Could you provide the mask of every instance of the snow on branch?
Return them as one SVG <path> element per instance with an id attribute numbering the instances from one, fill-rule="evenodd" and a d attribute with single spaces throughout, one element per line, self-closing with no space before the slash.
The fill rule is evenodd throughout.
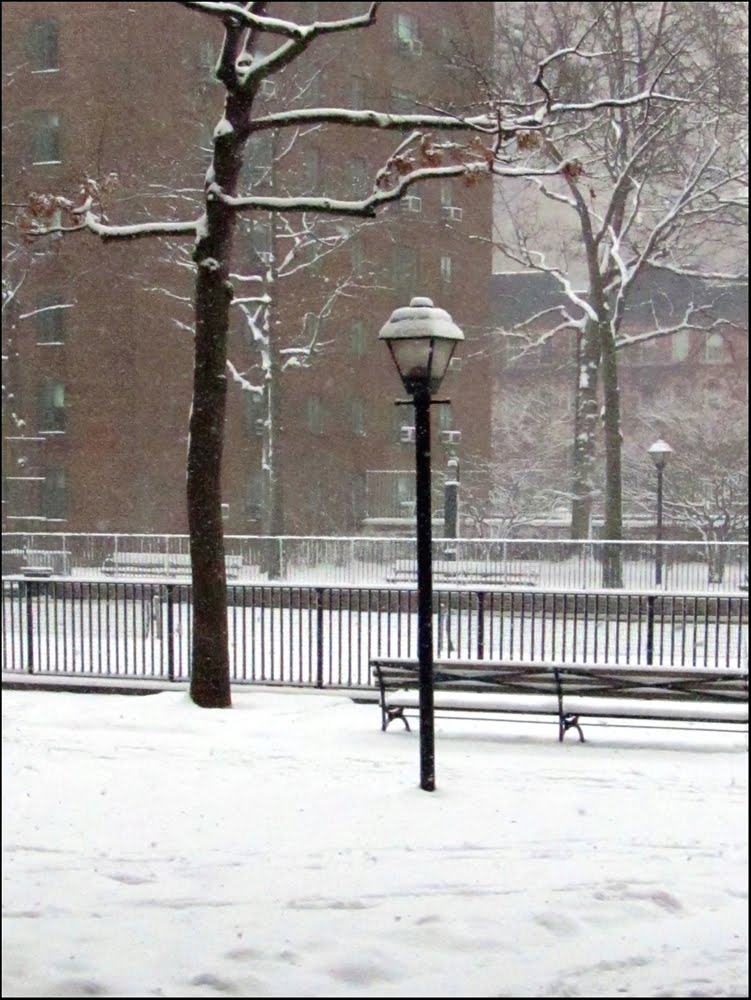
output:
<path id="1" fill-rule="evenodd" d="M 548 106 L 542 106 L 533 113 L 508 119 L 486 114 L 463 117 L 443 114 L 396 114 L 376 111 L 321 107 L 277 112 L 255 118 L 252 131 L 258 131 L 307 124 L 314 122 L 359 127 L 375 127 L 383 130 L 425 127 L 443 130 L 475 131 L 491 135 L 503 134 L 508 138 L 521 131 L 530 131 L 542 128 L 547 117 L 576 112 L 590 112 L 605 108 L 623 108 L 637 106 L 651 100 L 678 102 L 683 99 L 647 89 L 626 98 L 600 98 L 584 102 L 553 102 Z"/>
<path id="2" fill-rule="evenodd" d="M 636 343 L 641 343 L 683 332 L 696 332 L 708 334 L 728 326 L 729 322 L 726 318 L 718 318 L 706 323 L 699 323 L 697 319 L 714 307 L 709 305 L 697 306 L 691 303 L 686 307 L 683 317 L 670 326 L 661 325 L 653 309 L 652 312 L 655 325 L 653 329 L 636 335 L 619 335 L 615 342 L 616 349 L 621 349 Z"/>
<path id="3" fill-rule="evenodd" d="M 491 172 L 501 176 L 528 177 L 532 175 L 552 176 L 558 173 L 557 168 L 534 169 L 502 167 L 497 169 L 485 162 L 475 162 L 467 164 L 418 168 L 400 177 L 390 187 L 375 190 L 365 198 L 357 200 L 343 200 L 324 197 L 300 196 L 231 196 L 226 194 L 216 185 L 209 186 L 208 199 L 216 199 L 237 210 L 265 209 L 272 211 L 301 212 L 310 211 L 323 214 L 363 217 L 374 217 L 378 206 L 396 201 L 413 185 L 428 178 L 469 177 L 478 177 Z"/>
<path id="4" fill-rule="evenodd" d="M 49 233 L 84 230 L 88 230 L 106 241 L 113 240 L 129 240 L 153 236 L 178 235 L 191 236 L 195 237 L 198 230 L 198 220 L 187 222 L 154 222 L 119 225 L 104 223 L 92 211 L 87 211 L 81 216 L 79 225 L 70 227 L 49 227 L 43 230 L 37 231 L 32 230 L 29 235 L 45 235 Z"/>
<path id="5" fill-rule="evenodd" d="M 211 2 L 211 0 L 177 0 L 180 6 L 207 14 L 221 20 L 223 24 L 233 21 L 247 28 L 254 28 L 268 33 L 280 35 L 289 39 L 309 39 L 320 35 L 349 30 L 370 25 L 374 22 L 380 2 L 373 2 L 367 12 L 347 18 L 330 21 L 316 21 L 304 24 L 258 14 L 249 9 L 252 5 L 248 4 L 244 5 L 226 2 Z"/>
<path id="6" fill-rule="evenodd" d="M 176 0 L 181 6 L 213 16 L 221 21 L 225 29 L 225 42 L 216 72 L 217 78 L 230 89 L 247 93 L 272 72 L 281 70 L 299 55 L 317 38 L 324 35 L 366 27 L 374 23 L 379 2 L 373 2 L 366 13 L 332 21 L 319 21 L 303 24 L 255 13 L 252 4 L 241 5 L 223 2 L 203 2 L 199 0 Z M 240 34 L 251 28 L 250 35 L 257 32 L 281 36 L 286 40 L 275 50 L 267 54 L 240 52 Z"/>
<path id="7" fill-rule="evenodd" d="M 233 381 L 240 385 L 241 389 L 250 393 L 258 397 L 262 396 L 264 391 L 262 386 L 255 385 L 249 382 L 242 373 L 240 373 L 231 361 L 227 360 L 226 365 L 231 377 Z"/>

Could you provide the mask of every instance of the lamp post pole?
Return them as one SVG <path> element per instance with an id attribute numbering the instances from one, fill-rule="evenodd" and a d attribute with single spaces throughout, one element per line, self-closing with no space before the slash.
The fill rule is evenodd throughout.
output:
<path id="1" fill-rule="evenodd" d="M 416 457 L 416 524 L 417 548 L 418 628 L 419 696 L 420 718 L 420 788 L 433 792 L 435 784 L 433 665 L 433 647 L 432 606 L 433 602 L 432 567 L 431 453 L 430 413 L 431 395 L 427 387 L 421 386 L 414 392 Z"/>
<path id="2" fill-rule="evenodd" d="M 655 586 L 661 589 L 663 573 L 663 473 L 668 460 L 673 450 L 668 443 L 659 438 L 648 450 L 649 455 L 652 460 L 657 472 L 655 563 Z M 652 665 L 654 657 L 654 619 L 656 594 L 648 596 L 647 644 L 647 664 Z"/>
<path id="3" fill-rule="evenodd" d="M 458 501 L 459 479 L 459 463 L 457 457 L 453 456 L 448 460 L 446 478 L 444 490 L 444 538 L 448 540 L 454 540 L 453 544 L 448 544 L 444 551 L 444 558 L 448 561 L 456 560 L 457 554 L 455 541 L 458 535 Z"/>
<path id="4" fill-rule="evenodd" d="M 662 545 L 663 531 L 663 484 L 664 462 L 657 464 L 657 493 L 656 532 L 655 575 L 655 582 L 657 587 L 661 587 L 662 583 L 663 557 Z"/>
<path id="5" fill-rule="evenodd" d="M 433 624 L 431 470 L 430 406 L 447 370 L 456 346 L 465 337 L 447 312 L 435 307 L 429 298 L 414 296 L 409 306 L 396 309 L 379 333 L 379 339 L 386 343 L 415 410 L 416 474 L 416 514 L 420 744 L 420 788 L 427 791 L 435 791 L 434 704 L 433 677 Z"/>

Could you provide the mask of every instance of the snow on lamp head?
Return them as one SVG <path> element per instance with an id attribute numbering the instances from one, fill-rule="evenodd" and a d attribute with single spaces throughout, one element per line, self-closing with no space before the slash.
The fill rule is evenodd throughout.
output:
<path id="1" fill-rule="evenodd" d="M 654 464 L 658 470 L 663 470 L 665 467 L 673 450 L 669 444 L 660 438 L 648 449 L 648 453 Z"/>
<path id="2" fill-rule="evenodd" d="M 431 395 L 437 392 L 445 375 L 457 344 L 464 340 L 464 335 L 445 310 L 435 307 L 431 299 L 422 297 L 414 297 L 409 306 L 396 309 L 379 333 L 379 339 L 386 342 L 406 390 L 411 396 L 425 390 Z"/>

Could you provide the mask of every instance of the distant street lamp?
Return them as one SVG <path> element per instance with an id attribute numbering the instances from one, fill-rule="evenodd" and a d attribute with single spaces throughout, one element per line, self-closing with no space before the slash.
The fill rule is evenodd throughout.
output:
<path id="1" fill-rule="evenodd" d="M 465 337 L 447 312 L 435 306 L 430 298 L 414 297 L 409 306 L 396 309 L 379 333 L 379 339 L 386 342 L 415 412 L 416 478 L 416 507 L 420 739 L 420 788 L 432 792 L 435 788 L 432 603 L 432 548 L 430 407 L 445 375 L 456 346 Z"/>
<path id="2" fill-rule="evenodd" d="M 665 467 L 673 450 L 664 440 L 658 439 L 647 451 L 657 471 L 657 504 L 656 527 L 655 566 L 655 583 L 658 588 L 662 586 L 663 553 L 662 548 L 663 522 L 663 475 Z M 651 595 L 648 600 L 647 641 L 647 664 L 652 665 L 654 658 L 654 629 L 655 595 Z"/>

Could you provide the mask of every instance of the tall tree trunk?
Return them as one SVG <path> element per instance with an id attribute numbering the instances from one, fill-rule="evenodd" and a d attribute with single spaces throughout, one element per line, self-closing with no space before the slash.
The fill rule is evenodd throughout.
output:
<path id="1" fill-rule="evenodd" d="M 201 707 L 229 707 L 231 703 L 228 656 L 227 604 L 223 530 L 221 511 L 221 469 L 226 397 L 227 334 L 231 293 L 226 281 L 226 270 L 220 267 L 215 257 L 201 259 L 199 243 L 195 312 L 194 376 L 187 472 L 187 496 L 193 595 L 191 699 Z M 222 228 L 231 226 L 232 215 L 225 210 Z"/>
<path id="2" fill-rule="evenodd" d="M 221 500 L 221 480 L 227 386 L 226 367 L 230 307 L 233 295 L 229 277 L 236 215 L 214 192 L 213 186 L 231 195 L 236 193 L 245 142 L 248 134 L 249 99 L 236 94 L 227 95 L 224 114 L 229 127 L 215 133 L 213 165 L 206 178 L 206 225 L 197 242 L 193 257 L 196 264 L 194 370 L 187 469 L 187 500 L 192 570 L 193 611 L 191 679 L 190 692 L 192 700 L 201 707 L 222 708 L 231 706 L 225 558 Z"/>
<path id="3" fill-rule="evenodd" d="M 578 337 L 576 374 L 572 484 L 571 539 L 585 539 L 590 537 L 593 499 L 595 488 L 594 478 L 596 441 L 598 428 L 598 402 L 597 389 L 600 352 L 599 332 L 595 323 L 587 323 L 584 333 Z"/>
<path id="4" fill-rule="evenodd" d="M 623 540 L 622 506 L 622 443 L 620 409 L 620 393 L 618 381 L 617 358 L 613 333 L 610 321 L 600 323 L 600 340 L 602 347 L 602 361 L 601 365 L 603 392 L 605 460 L 606 483 L 605 488 L 605 513 L 604 538 L 615 543 Z M 613 544 L 607 546 L 604 564 L 604 577 L 603 582 L 606 587 L 622 587 L 622 568 L 621 545 Z"/>

